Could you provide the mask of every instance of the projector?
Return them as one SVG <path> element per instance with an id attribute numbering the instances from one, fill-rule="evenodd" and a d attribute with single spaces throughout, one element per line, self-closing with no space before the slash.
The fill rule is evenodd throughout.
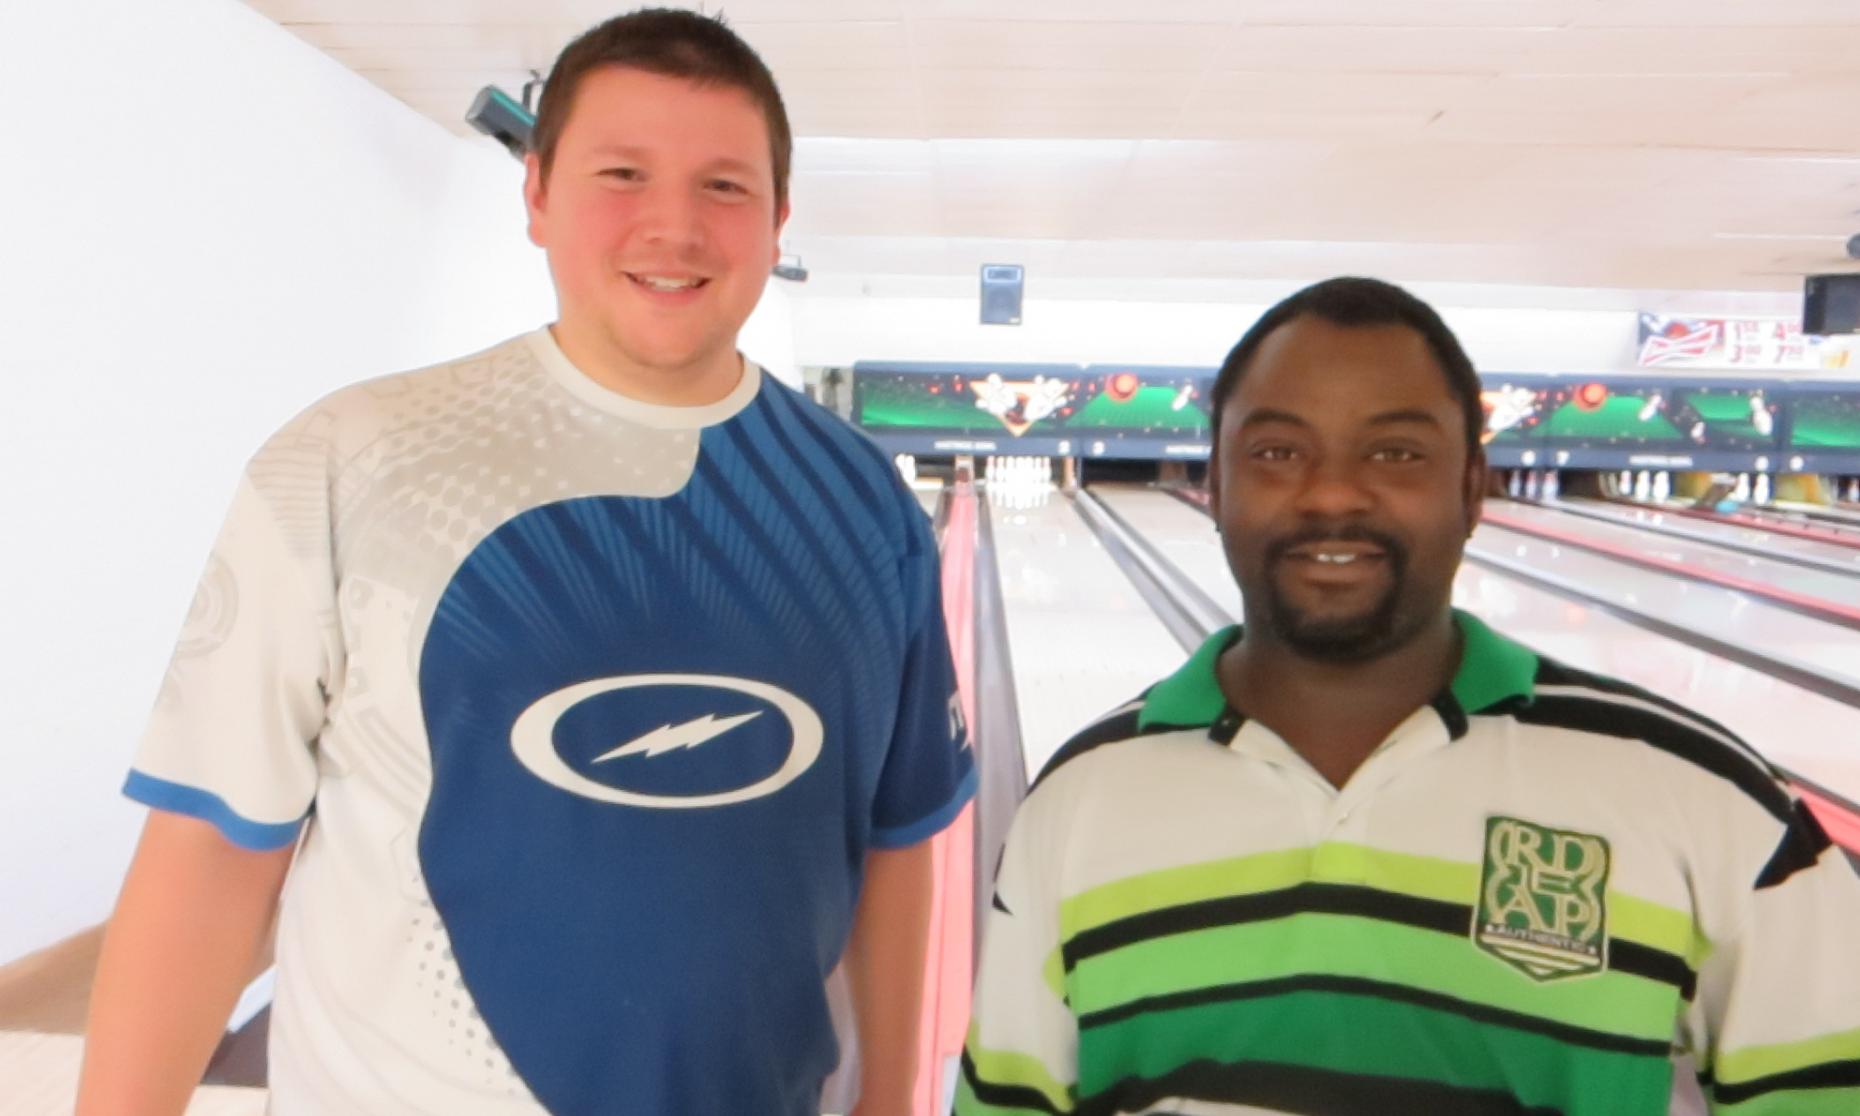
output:
<path id="1" fill-rule="evenodd" d="M 515 99 L 494 86 L 486 86 L 476 95 L 464 118 L 472 127 L 502 144 L 512 155 L 520 160 L 529 152 L 535 117 Z"/>
<path id="2" fill-rule="evenodd" d="M 795 282 L 806 282 L 809 274 L 798 257 L 782 257 L 771 271 L 774 277 Z"/>

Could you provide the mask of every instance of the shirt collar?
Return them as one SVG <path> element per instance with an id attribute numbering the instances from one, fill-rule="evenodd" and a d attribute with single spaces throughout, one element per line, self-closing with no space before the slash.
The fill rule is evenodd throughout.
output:
<path id="1" fill-rule="evenodd" d="M 705 405 L 681 406 L 650 403 L 624 395 L 595 381 L 572 362 L 561 349 L 549 328 L 543 327 L 525 336 L 527 344 L 548 375 L 578 400 L 600 411 L 652 428 L 678 430 L 697 430 L 726 422 L 748 407 L 760 390 L 762 378 L 761 366 L 738 356 L 744 369 L 735 387 L 720 400 Z"/>
<path id="2" fill-rule="evenodd" d="M 1535 652 L 1498 634 L 1473 615 L 1456 609 L 1452 617 L 1463 638 L 1460 664 L 1447 687 L 1430 702 L 1455 739 L 1466 731 L 1466 718 L 1512 702 L 1529 703 L 1533 697 L 1538 660 Z M 1139 729 L 1208 727 L 1219 731 L 1228 740 L 1245 720 L 1244 713 L 1230 709 L 1219 687 L 1216 667 L 1220 655 L 1240 638 L 1242 628 L 1236 624 L 1213 633 L 1178 670 L 1149 689 L 1139 716 Z"/>

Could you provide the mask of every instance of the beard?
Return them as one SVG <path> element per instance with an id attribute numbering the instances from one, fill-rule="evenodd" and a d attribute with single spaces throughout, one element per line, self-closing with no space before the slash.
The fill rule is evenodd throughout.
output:
<path id="1" fill-rule="evenodd" d="M 1406 577 L 1409 558 L 1406 546 L 1389 535 L 1361 526 L 1314 528 L 1273 541 L 1265 553 L 1266 625 L 1275 639 L 1306 659 L 1335 664 L 1359 663 L 1375 659 L 1406 642 L 1421 625 L 1411 622 L 1403 624 L 1403 605 L 1408 595 Z M 1279 573 L 1293 548 L 1329 541 L 1365 542 L 1382 550 L 1389 574 L 1387 586 L 1372 602 L 1351 614 L 1321 615 L 1294 602 L 1282 588 Z"/>

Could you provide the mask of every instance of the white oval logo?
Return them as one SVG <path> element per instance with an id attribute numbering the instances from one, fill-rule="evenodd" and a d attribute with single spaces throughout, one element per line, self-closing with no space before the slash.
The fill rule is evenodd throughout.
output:
<path id="1" fill-rule="evenodd" d="M 560 689 L 534 702 L 515 721 L 510 734 L 513 753 L 533 775 L 561 789 L 603 803 L 661 809 L 683 809 L 730 805 L 774 794 L 808 770 L 821 754 L 824 733 L 819 715 L 801 698 L 772 685 L 728 676 L 692 674 L 645 674 L 595 679 Z M 568 711 L 586 700 L 619 690 L 669 686 L 726 690 L 759 698 L 775 708 L 787 721 L 791 746 L 778 770 L 748 786 L 720 792 L 689 795 L 653 795 L 606 785 L 575 771 L 555 749 L 555 726 Z M 655 756 L 682 749 L 700 747 L 763 715 L 763 710 L 723 718 L 712 714 L 654 729 L 595 758 L 596 763 L 629 756 Z"/>

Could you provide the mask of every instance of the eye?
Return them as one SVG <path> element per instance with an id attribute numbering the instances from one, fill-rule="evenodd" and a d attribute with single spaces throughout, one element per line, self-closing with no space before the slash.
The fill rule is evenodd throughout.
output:
<path id="1" fill-rule="evenodd" d="M 735 197 L 748 196 L 749 190 L 739 182 L 729 179 L 719 178 L 710 180 L 706 185 L 707 189 L 719 194 Z"/>
<path id="2" fill-rule="evenodd" d="M 1296 455 L 1296 450 L 1292 446 L 1281 444 L 1267 444 L 1254 447 L 1249 454 L 1253 459 L 1269 462 L 1284 462 L 1292 460 Z"/>
<path id="3" fill-rule="evenodd" d="M 598 172 L 600 176 L 624 182 L 637 182 L 643 180 L 645 174 L 637 168 L 628 166 L 606 167 Z"/>
<path id="4" fill-rule="evenodd" d="M 1417 462 L 1424 459 L 1424 455 L 1417 450 L 1407 447 L 1385 447 L 1374 450 L 1370 455 L 1370 460 L 1381 463 L 1402 464 Z"/>

